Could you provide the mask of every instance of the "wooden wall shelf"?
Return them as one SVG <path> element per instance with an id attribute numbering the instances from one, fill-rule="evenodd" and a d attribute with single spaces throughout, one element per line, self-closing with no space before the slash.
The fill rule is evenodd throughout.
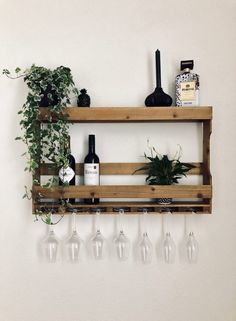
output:
<path id="1" fill-rule="evenodd" d="M 140 213 L 144 207 L 155 213 L 162 213 L 163 211 L 170 210 L 175 213 L 190 213 L 194 211 L 198 213 L 211 213 L 212 201 L 212 184 L 210 170 L 210 142 L 212 115 L 212 107 L 153 107 L 149 108 L 145 107 L 96 107 L 90 108 L 68 107 L 65 112 L 68 116 L 68 121 L 73 123 L 108 122 L 201 122 L 203 131 L 202 154 L 202 162 L 193 163 L 196 167 L 189 172 L 190 175 L 202 175 L 203 179 L 202 185 L 181 185 L 161 186 L 139 185 L 122 185 L 80 186 L 58 187 L 51 189 L 44 188 L 39 186 L 33 186 L 33 193 L 34 197 L 33 206 L 33 214 L 37 209 L 52 208 L 55 212 L 59 211 L 60 207 L 58 200 L 61 198 L 75 198 L 79 199 L 90 198 L 115 199 L 118 201 L 103 201 L 96 205 L 86 205 L 81 202 L 76 203 L 73 207 L 82 214 L 94 213 L 95 208 L 99 208 L 105 213 L 116 213 L 118 208 L 125 208 L 128 213 Z M 100 163 L 100 175 L 132 175 L 136 169 L 142 167 L 145 163 Z M 38 178 L 45 175 L 56 175 L 59 171 L 51 164 L 42 164 L 39 169 L 38 174 Z M 43 122 L 56 121 L 46 108 L 40 108 L 39 122 Z M 169 205 L 160 205 L 155 202 L 155 198 L 161 198 L 164 197 L 169 197 L 173 198 L 173 203 Z M 83 175 L 83 164 L 78 163 L 76 166 L 76 175 Z M 143 172 L 136 172 L 135 175 L 141 175 L 146 174 Z M 72 208 L 67 208 L 69 214 Z M 130 201 L 131 197 L 137 200 Z"/>
<path id="2" fill-rule="evenodd" d="M 92 122 L 146 122 L 169 121 L 187 121 L 194 122 L 199 121 L 210 120 L 212 116 L 212 107 L 142 107 L 93 107 L 89 108 L 69 107 L 65 109 L 65 114 L 68 115 L 68 121 L 74 123 L 79 122 L 83 122 L 87 123 Z M 39 116 L 40 121 L 47 122 L 50 116 L 53 117 L 48 111 L 48 108 L 41 108 Z"/>

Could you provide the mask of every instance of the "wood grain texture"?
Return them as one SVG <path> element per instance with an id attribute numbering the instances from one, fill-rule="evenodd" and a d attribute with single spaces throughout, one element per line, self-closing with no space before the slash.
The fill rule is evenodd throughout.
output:
<path id="1" fill-rule="evenodd" d="M 212 118 L 212 107 L 207 106 L 205 107 L 94 107 L 88 108 L 70 107 L 66 108 L 65 113 L 68 117 L 68 121 L 73 122 L 145 122 L 168 121 L 199 121 L 208 120 Z M 48 108 L 40 108 L 39 121 L 48 121 L 49 115 Z"/>
<path id="2" fill-rule="evenodd" d="M 134 172 L 138 169 L 141 168 L 147 164 L 148 163 L 100 163 L 100 175 L 146 175 L 145 171 L 140 171 Z M 40 174 L 43 175 L 58 175 L 58 169 L 52 164 L 41 164 L 40 169 Z M 187 175 L 201 175 L 202 173 L 202 163 L 191 163 L 196 167 L 194 168 L 187 173 Z M 76 175 L 84 176 L 83 175 L 83 163 L 77 163 L 76 166 Z"/>
<path id="3" fill-rule="evenodd" d="M 33 192 L 43 197 L 50 198 L 118 198 L 160 198 L 164 197 L 183 198 L 211 198 L 212 194 L 212 190 L 211 185 L 172 185 L 168 186 L 152 185 L 105 185 L 101 186 L 79 186 L 57 187 L 51 189 L 43 188 L 39 186 L 33 186 Z"/>
<path id="4" fill-rule="evenodd" d="M 210 171 L 210 143 L 212 112 L 212 107 L 153 107 L 149 108 L 145 107 L 100 107 L 86 108 L 72 107 L 66 108 L 66 112 L 68 118 L 68 122 L 75 123 L 80 123 L 131 122 L 201 122 L 203 125 L 203 163 L 193 163 L 197 166 L 188 173 L 191 175 L 203 175 L 203 185 L 183 185 L 161 186 L 137 185 L 130 185 L 82 186 L 58 187 L 52 189 L 47 189 L 37 186 L 33 186 L 33 194 L 42 197 L 41 202 L 33 203 L 33 211 L 42 206 L 46 198 L 56 199 L 63 198 L 115 198 L 119 201 L 119 198 L 149 198 L 153 199 L 161 197 L 168 197 L 189 199 L 189 202 L 175 201 L 167 207 L 178 213 L 190 213 L 193 207 L 200 213 L 211 213 L 212 199 L 212 181 Z M 152 201 L 148 202 L 131 202 L 127 200 L 127 202 L 103 202 L 99 204 L 106 213 L 112 212 L 119 207 L 127 207 L 130 214 L 136 214 L 145 207 L 150 209 L 154 213 L 163 211 L 161 210 L 167 206 L 157 204 Z M 100 175 L 132 175 L 138 168 L 143 167 L 146 163 L 101 163 Z M 54 168 L 52 164 L 42 164 L 37 174 L 37 178 L 44 175 L 57 175 L 58 169 Z M 76 204 L 75 207 L 80 211 L 80 214 L 90 214 L 97 205 L 92 205 Z M 47 122 L 52 115 L 49 114 L 47 108 L 40 108 L 39 122 Z M 83 175 L 83 164 L 78 163 L 76 166 L 76 175 Z M 134 174 L 141 175 L 146 173 L 141 171 Z M 196 198 L 202 202 L 190 202 Z M 56 206 L 54 201 L 52 207 Z"/>
<path id="5" fill-rule="evenodd" d="M 88 214 L 95 214 L 97 209 L 99 208 L 102 214 L 118 214 L 118 210 L 121 208 L 125 210 L 125 214 L 142 214 L 144 209 L 147 209 L 149 213 L 154 214 L 165 214 L 166 212 L 170 212 L 174 214 L 192 214 L 193 212 L 199 214 L 210 214 L 210 205 L 206 203 L 198 202 L 182 202 L 174 201 L 170 204 L 168 206 L 159 204 L 155 202 L 123 202 L 117 201 L 115 202 L 101 202 L 95 205 L 88 205 L 83 203 L 79 203 L 73 204 L 73 208 L 79 215 Z M 35 208 L 41 210 L 45 208 L 48 210 L 52 209 L 56 214 L 59 209 L 60 205 L 53 203 L 42 203 L 40 204 L 35 204 Z M 71 214 L 71 210 L 69 207 L 65 209 L 65 214 Z"/>

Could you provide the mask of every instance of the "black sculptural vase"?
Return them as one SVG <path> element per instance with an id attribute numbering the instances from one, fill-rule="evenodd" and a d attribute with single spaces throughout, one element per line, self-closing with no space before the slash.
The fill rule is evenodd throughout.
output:
<path id="1" fill-rule="evenodd" d="M 87 94 L 87 90 L 85 89 L 81 89 L 80 91 L 80 95 L 78 96 L 77 105 L 79 107 L 90 107 L 91 100 L 89 95 Z"/>
<path id="2" fill-rule="evenodd" d="M 145 104 L 147 107 L 164 106 L 171 106 L 172 102 L 172 98 L 167 94 L 164 92 L 161 86 L 161 71 L 160 56 L 160 52 L 157 48 L 156 55 L 156 87 L 153 93 L 148 96 L 145 100 Z"/>

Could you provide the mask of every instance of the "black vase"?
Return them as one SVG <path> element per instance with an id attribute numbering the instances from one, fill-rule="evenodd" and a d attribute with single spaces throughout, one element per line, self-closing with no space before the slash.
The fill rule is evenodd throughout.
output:
<path id="1" fill-rule="evenodd" d="M 172 102 L 172 99 L 168 94 L 164 93 L 164 92 L 161 86 L 161 71 L 160 56 L 160 52 L 157 48 L 156 55 L 156 87 L 154 92 L 148 96 L 145 100 L 145 104 L 147 107 L 164 106 L 171 106 Z"/>
<path id="2" fill-rule="evenodd" d="M 78 107 L 90 107 L 90 101 L 91 103 L 90 97 L 87 93 L 87 90 L 85 89 L 81 89 L 80 94 L 78 97 L 77 104 Z"/>
<path id="3" fill-rule="evenodd" d="M 163 89 L 161 87 L 159 88 L 157 87 L 154 92 L 147 97 L 145 101 L 145 105 L 148 107 L 159 106 L 171 106 L 172 102 L 172 98 L 168 95 L 164 93 Z"/>

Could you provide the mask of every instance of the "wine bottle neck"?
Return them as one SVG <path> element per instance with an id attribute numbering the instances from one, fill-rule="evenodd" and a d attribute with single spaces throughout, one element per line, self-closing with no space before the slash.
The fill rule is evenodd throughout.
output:
<path id="1" fill-rule="evenodd" d="M 95 145 L 93 144 L 89 144 L 89 154 L 95 154 Z"/>
<path id="2" fill-rule="evenodd" d="M 93 135 L 89 135 L 89 154 L 95 154 L 95 136 Z"/>

